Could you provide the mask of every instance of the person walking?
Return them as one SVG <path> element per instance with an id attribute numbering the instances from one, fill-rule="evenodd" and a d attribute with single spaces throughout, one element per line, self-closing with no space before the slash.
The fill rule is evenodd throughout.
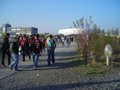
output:
<path id="1" fill-rule="evenodd" d="M 50 34 L 46 41 L 47 52 L 48 56 L 48 60 L 47 61 L 48 65 L 51 65 L 51 60 L 54 65 L 55 62 L 54 51 L 56 47 L 56 43 L 55 42 L 52 38 L 53 36 Z"/>
<path id="2" fill-rule="evenodd" d="M 33 69 L 36 69 L 38 66 L 38 62 L 40 54 L 40 52 L 42 48 L 42 44 L 39 38 L 39 35 L 36 35 L 34 39 L 32 39 L 30 48 L 33 58 Z"/>
<path id="3" fill-rule="evenodd" d="M 9 40 L 10 34 L 8 32 L 4 39 L 2 46 L 2 62 L 1 63 L 3 67 L 6 67 L 5 62 L 5 56 L 7 53 L 8 59 L 8 67 L 10 63 L 11 54 L 10 51 L 10 47 Z"/>
<path id="4" fill-rule="evenodd" d="M 12 55 L 12 60 L 13 60 L 11 64 L 9 66 L 11 69 L 11 71 L 14 67 L 15 71 L 19 71 L 18 67 L 19 59 L 19 47 L 18 42 L 16 37 L 15 37 L 13 42 L 12 45 L 11 49 Z"/>
<path id="5" fill-rule="evenodd" d="M 27 40 L 27 38 L 28 37 L 24 36 L 23 41 L 24 42 L 22 46 L 21 45 L 22 50 L 22 54 L 23 60 L 21 61 L 25 61 L 25 57 L 27 53 L 29 48 L 29 44 Z M 29 58 L 30 60 L 30 56 L 29 54 Z"/>
<path id="6" fill-rule="evenodd" d="M 20 45 L 22 57 L 23 58 L 22 61 L 25 61 L 25 47 L 24 49 L 25 43 L 25 36 L 21 36 L 20 41 Z"/>
<path id="7" fill-rule="evenodd" d="M 46 52 L 45 48 L 45 44 L 46 40 L 45 38 L 42 38 L 42 52 Z"/>

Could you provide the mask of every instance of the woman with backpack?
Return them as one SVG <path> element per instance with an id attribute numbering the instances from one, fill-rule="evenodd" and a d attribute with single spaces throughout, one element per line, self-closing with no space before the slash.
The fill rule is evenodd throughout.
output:
<path id="1" fill-rule="evenodd" d="M 55 47 L 56 49 L 56 44 L 54 40 L 51 38 L 54 37 L 50 34 L 46 41 L 46 44 L 48 56 L 48 62 L 47 60 L 48 65 L 51 65 L 51 60 L 54 65 L 55 61 L 54 54 Z"/>

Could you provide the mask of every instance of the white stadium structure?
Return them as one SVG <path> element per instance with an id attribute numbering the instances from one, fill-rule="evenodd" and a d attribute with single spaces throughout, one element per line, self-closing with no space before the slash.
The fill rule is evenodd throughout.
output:
<path id="1" fill-rule="evenodd" d="M 66 29 L 60 29 L 58 32 L 58 34 L 69 35 L 75 34 L 82 33 L 83 30 L 81 29 L 82 30 L 75 28 L 68 28 Z"/>

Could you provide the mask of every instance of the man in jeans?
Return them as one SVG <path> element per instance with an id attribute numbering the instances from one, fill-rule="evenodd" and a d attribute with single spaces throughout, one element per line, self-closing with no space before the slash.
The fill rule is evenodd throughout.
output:
<path id="1" fill-rule="evenodd" d="M 39 35 L 36 35 L 34 39 L 32 40 L 31 44 L 30 49 L 32 53 L 33 59 L 33 69 L 36 69 L 38 66 L 38 62 L 40 53 L 42 46 L 41 42 L 39 38 Z"/>
<path id="2" fill-rule="evenodd" d="M 52 39 L 53 35 L 52 37 L 51 33 L 47 39 L 46 44 L 48 55 L 48 61 L 47 61 L 49 66 L 50 64 L 51 66 L 51 60 L 54 65 L 55 61 L 54 54 L 55 47 L 56 49 L 56 44 L 54 40 Z"/>
<path id="3" fill-rule="evenodd" d="M 18 66 L 19 60 L 19 56 L 18 51 L 19 53 L 19 47 L 17 38 L 15 37 L 13 42 L 12 45 L 11 52 L 12 50 L 12 57 L 13 61 L 12 62 L 9 66 L 11 69 L 11 71 L 14 67 L 15 71 L 19 71 Z"/>

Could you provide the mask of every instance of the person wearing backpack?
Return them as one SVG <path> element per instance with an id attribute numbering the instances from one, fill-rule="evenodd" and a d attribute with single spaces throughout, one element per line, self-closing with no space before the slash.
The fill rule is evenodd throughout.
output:
<path id="1" fill-rule="evenodd" d="M 46 41 L 46 44 L 48 56 L 48 60 L 47 61 L 48 65 L 51 65 L 51 60 L 54 65 L 55 61 L 54 54 L 55 47 L 56 49 L 56 44 L 54 40 L 51 38 L 54 37 L 50 34 Z"/>

